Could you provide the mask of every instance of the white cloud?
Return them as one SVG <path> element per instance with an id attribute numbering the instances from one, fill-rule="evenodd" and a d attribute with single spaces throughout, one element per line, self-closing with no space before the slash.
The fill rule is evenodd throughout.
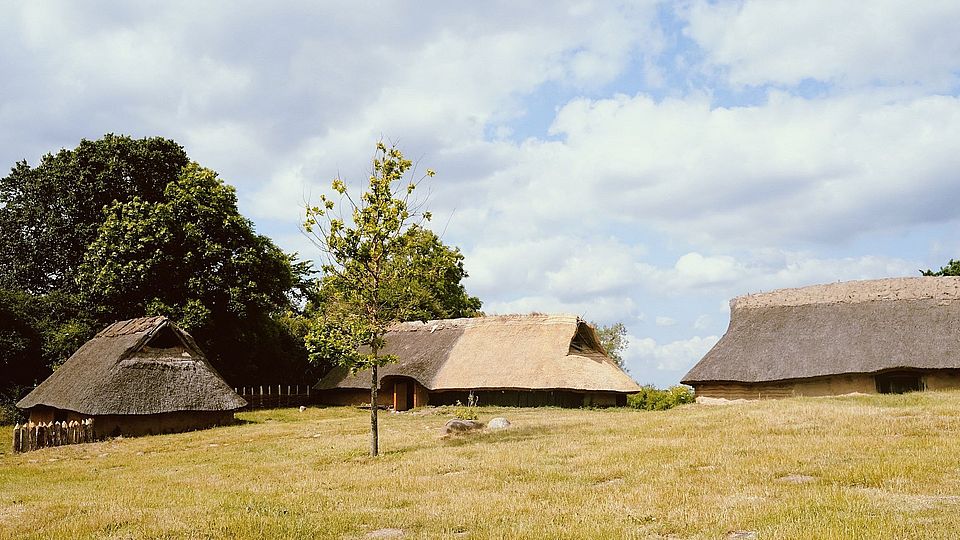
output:
<path id="1" fill-rule="evenodd" d="M 710 325 L 712 321 L 712 317 L 708 315 L 704 314 L 696 318 L 693 324 L 693 328 L 696 330 L 704 330 Z"/>
<path id="2" fill-rule="evenodd" d="M 731 256 L 719 256 L 707 257 L 695 252 L 691 252 L 680 257 L 674 266 L 677 280 L 693 286 L 732 282 L 742 277 L 746 269 Z"/>
<path id="3" fill-rule="evenodd" d="M 685 340 L 679 340 L 659 345 L 655 339 L 649 338 L 640 338 L 630 335 L 629 340 L 629 346 L 623 355 L 627 364 L 638 379 L 643 383 L 643 374 L 648 373 L 652 370 L 675 372 L 685 372 L 704 356 L 720 338 L 716 336 L 695 336 Z"/>
<path id="4" fill-rule="evenodd" d="M 788 240 L 833 241 L 884 228 L 960 218 L 958 208 L 945 202 L 960 196 L 960 185 L 953 181 L 960 159 L 951 142 L 960 139 L 960 98 L 933 96 L 892 103 L 868 96 L 843 97 L 809 100 L 772 93 L 767 104 L 716 109 L 705 96 L 657 101 L 643 95 L 572 101 L 561 109 L 552 128 L 564 141 L 525 144 L 507 175 L 510 185 L 490 183 L 493 193 L 513 193 L 511 200 L 480 199 L 479 203 L 495 205 L 508 215 L 523 215 L 541 225 L 530 230 L 535 235 L 548 226 L 587 226 L 597 223 L 655 227 L 674 238 L 711 246 L 765 247 Z M 566 222 L 558 218 L 576 215 L 605 215 L 602 222 Z"/>
<path id="5" fill-rule="evenodd" d="M 676 325 L 676 320 L 670 317 L 666 316 L 655 316 L 655 322 L 656 326 L 666 327 L 667 326 L 672 326 Z"/>
<path id="6" fill-rule="evenodd" d="M 357 36 L 356 53 L 346 48 L 336 48 L 353 79 L 357 73 L 377 74 L 373 80 L 354 83 L 348 77 L 345 92 L 357 86 L 378 88 L 376 93 L 338 108 L 337 117 L 349 110 L 350 116 L 343 121 L 318 131 L 310 140 L 288 155 L 284 170 L 300 164 L 311 170 L 320 169 L 320 175 L 275 175 L 259 195 L 266 209 L 280 209 L 291 204 L 290 195 L 303 190 L 302 182 L 323 184 L 338 169 L 350 180 L 363 180 L 369 148 L 377 137 L 400 138 L 402 149 L 435 149 L 427 158 L 431 165 L 458 188 L 477 172 L 468 170 L 477 154 L 498 155 L 497 169 L 502 171 L 513 160 L 516 148 L 506 152 L 488 148 L 485 139 L 488 132 L 504 132 L 501 128 L 527 114 L 521 98 L 548 83 L 574 88 L 598 88 L 618 77 L 629 62 L 659 47 L 659 33 L 650 25 L 655 17 L 655 4 L 601 9 L 588 3 L 569 2 L 556 5 L 549 10 L 521 6 L 472 12 L 458 8 L 426 17 L 434 25 L 414 34 L 416 39 L 406 37 L 399 48 L 391 43 L 370 44 L 366 33 Z M 328 40 L 318 40 L 309 47 L 314 53 L 297 56 L 298 72 L 324 73 L 331 56 L 324 48 Z M 444 154 L 461 154 L 453 167 L 444 167 Z M 368 57 L 362 51 L 376 50 L 379 45 L 390 56 Z M 397 13 L 398 19 L 416 18 L 417 13 Z M 472 150 L 463 156 L 461 147 Z M 380 13 L 376 18 L 391 17 Z"/>
<path id="7" fill-rule="evenodd" d="M 485 302 L 482 308 L 484 312 L 490 315 L 540 312 L 541 313 L 563 313 L 580 316 L 589 321 L 601 324 L 626 320 L 632 317 L 637 308 L 633 299 L 626 296 L 614 298 L 605 297 L 593 298 L 579 302 L 565 302 L 551 296 L 524 296 L 519 298 L 515 297 L 502 301 L 495 300 Z M 635 315 L 639 320 L 643 318 L 642 312 Z"/>
<path id="8" fill-rule="evenodd" d="M 466 252 L 466 268 L 470 276 L 466 282 L 468 290 L 486 300 L 485 311 L 503 313 L 557 310 L 584 315 L 592 320 L 607 321 L 623 320 L 637 315 L 631 292 L 638 282 L 638 274 L 651 267 L 640 260 L 646 250 L 641 246 L 629 246 L 612 239 L 581 238 L 576 236 L 558 235 L 537 240 L 513 240 L 485 243 Z"/>
<path id="9" fill-rule="evenodd" d="M 646 293 L 673 298 L 693 294 L 713 294 L 730 296 L 780 288 L 795 287 L 827 282 L 915 275 L 922 264 L 918 262 L 900 258 L 869 255 L 865 256 L 836 258 L 822 257 L 811 251 L 796 251 L 768 248 L 739 251 L 736 256 L 730 255 L 704 256 L 694 251 L 680 256 L 672 266 L 658 267 L 637 259 L 630 265 L 634 268 L 633 285 L 644 289 Z"/>
<path id="10" fill-rule="evenodd" d="M 880 83 L 891 85 L 912 85 L 944 89 L 955 84 L 960 63 L 960 33 L 955 31 L 956 21 L 960 19 L 960 4 L 950 0 L 936 0 L 920 3 L 898 0 L 882 0 L 863 3 L 825 0 L 797 2 L 786 0 L 748 0 L 737 2 L 710 2 L 698 0 L 682 12 L 689 22 L 687 32 L 705 51 L 709 61 L 726 69 L 731 83 L 736 85 L 793 84 L 809 79 L 852 85 Z"/>

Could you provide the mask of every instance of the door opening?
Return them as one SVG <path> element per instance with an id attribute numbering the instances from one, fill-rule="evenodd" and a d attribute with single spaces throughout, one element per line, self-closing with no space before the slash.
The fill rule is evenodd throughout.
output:
<path id="1" fill-rule="evenodd" d="M 415 398 L 416 382 L 412 380 L 397 380 L 394 384 L 393 389 L 394 411 L 405 411 L 411 409 L 416 405 Z"/>
<path id="2" fill-rule="evenodd" d="M 919 391 L 923 390 L 924 386 L 922 378 L 919 373 L 907 372 L 888 372 L 875 376 L 877 392 L 885 394 L 900 394 L 908 392 Z"/>

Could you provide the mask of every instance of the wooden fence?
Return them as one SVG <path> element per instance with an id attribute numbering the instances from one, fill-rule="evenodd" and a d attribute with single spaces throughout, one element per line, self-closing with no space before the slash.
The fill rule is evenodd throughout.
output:
<path id="1" fill-rule="evenodd" d="M 25 452 L 41 448 L 89 442 L 95 441 L 94 420 L 90 418 L 82 421 L 59 422 L 18 424 L 14 426 L 13 439 L 13 449 L 15 453 Z"/>
<path id="2" fill-rule="evenodd" d="M 249 403 L 248 408 L 270 408 L 306 405 L 311 403 L 311 393 L 309 385 L 270 385 L 266 386 L 249 386 L 234 388 L 235 392 L 241 395 Z"/>

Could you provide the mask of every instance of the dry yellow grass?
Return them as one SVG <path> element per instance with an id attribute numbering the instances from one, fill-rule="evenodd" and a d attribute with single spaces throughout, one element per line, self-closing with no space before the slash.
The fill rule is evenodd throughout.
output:
<path id="1" fill-rule="evenodd" d="M 960 532 L 960 392 L 883 396 L 783 400 L 724 406 L 686 406 L 662 413 L 625 410 L 481 409 L 481 421 L 502 414 L 515 423 L 507 430 L 441 440 L 437 432 L 447 417 L 439 414 L 385 414 L 381 416 L 383 457 L 367 458 L 367 413 L 347 408 L 261 411 L 241 414 L 246 424 L 192 433 L 119 440 L 10 455 L 8 440 L 0 457 L 0 538 L 363 538 L 380 529 L 399 529 L 408 538 L 728 538 L 733 531 L 755 531 L 758 538 L 957 538 Z"/>

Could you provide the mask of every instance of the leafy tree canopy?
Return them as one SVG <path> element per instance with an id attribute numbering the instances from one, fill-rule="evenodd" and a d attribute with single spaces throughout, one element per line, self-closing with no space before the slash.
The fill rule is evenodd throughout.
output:
<path id="1" fill-rule="evenodd" d="M 937 271 L 933 271 L 929 269 L 920 272 L 924 276 L 960 276 L 960 260 L 950 259 L 947 265 L 942 267 Z"/>
<path id="2" fill-rule="evenodd" d="M 135 197 L 150 202 L 161 200 L 167 184 L 177 179 L 188 158 L 182 147 L 170 140 L 157 137 L 134 140 L 125 136 L 108 135 L 96 141 L 82 140 L 78 148 L 45 155 L 36 167 L 31 167 L 24 161 L 18 162 L 7 176 L 0 179 L 0 285 L 33 293 L 74 290 L 76 272 L 82 261 L 87 247 L 94 239 L 103 220 L 103 208 L 115 201 L 125 202 Z"/>
<path id="3" fill-rule="evenodd" d="M 222 370 L 237 376 L 252 366 L 237 365 L 240 359 L 250 359 L 249 351 L 235 350 L 236 332 L 256 333 L 256 326 L 263 326 L 268 317 L 291 309 L 290 292 L 301 285 L 308 272 L 308 266 L 285 254 L 267 238 L 255 233 L 252 223 L 238 212 L 235 189 L 221 181 L 214 171 L 190 163 L 182 169 L 180 176 L 166 186 L 161 201 L 151 202 L 135 197 L 126 202 L 115 202 L 105 210 L 105 219 L 86 253 L 78 274 L 82 297 L 91 305 L 100 307 L 102 320 L 115 320 L 146 315 L 168 315 L 193 333 L 208 347 Z M 240 341 L 249 347 L 252 336 L 248 336 Z M 221 340 L 218 336 L 232 336 L 232 341 Z M 228 351 L 234 358 L 223 358 Z"/>
<path id="4" fill-rule="evenodd" d="M 331 182 L 339 200 L 323 195 L 319 206 L 307 206 L 303 230 L 318 248 L 325 260 L 322 268 L 324 275 L 320 288 L 319 307 L 313 330 L 309 335 L 307 343 L 312 359 L 331 358 L 353 370 L 385 364 L 395 359 L 377 354 L 383 345 L 382 338 L 390 324 L 408 319 L 418 308 L 407 300 L 413 295 L 413 277 L 420 271 L 407 263 L 418 256 L 409 250 L 415 222 L 430 220 L 430 212 L 418 212 L 411 198 L 418 184 L 416 180 L 403 181 L 413 165 L 398 149 L 378 142 L 376 148 L 368 190 L 357 197 L 350 196 L 346 183 L 338 178 Z M 360 352 L 359 348 L 365 344 L 371 353 Z M 347 206 L 346 216 L 340 213 L 340 206 Z"/>
<path id="5" fill-rule="evenodd" d="M 601 343 L 610 358 L 622 369 L 627 371 L 621 353 L 625 350 L 629 343 L 627 336 L 627 330 L 625 326 L 622 322 L 618 322 L 608 326 L 594 325 Z"/>
<path id="6" fill-rule="evenodd" d="M 461 281 L 468 276 L 463 264 L 464 257 L 458 248 L 445 245 L 437 235 L 430 230 L 418 225 L 413 225 L 402 236 L 396 256 L 389 265 L 401 267 L 389 272 L 400 277 L 395 285 L 397 290 L 392 293 L 395 302 L 404 306 L 406 320 L 425 320 L 481 316 L 481 300 L 467 293 Z M 319 281 L 319 291 L 314 308 L 331 315 L 344 306 L 339 304 L 345 293 L 346 281 L 341 275 L 332 272 Z"/>
<path id="7" fill-rule="evenodd" d="M 85 255 L 78 277 L 84 297 L 110 311 L 109 318 L 120 319 L 153 312 L 175 316 L 189 331 L 206 325 L 215 312 L 229 313 L 238 318 L 251 314 L 281 310 L 289 305 L 287 294 L 297 283 L 292 260 L 267 238 L 255 233 L 251 222 L 239 213 L 234 189 L 218 178 L 215 172 L 192 163 L 184 168 L 178 179 L 168 184 L 161 201 L 151 202 L 135 197 L 127 202 L 115 202 L 105 210 L 105 219 Z"/>
<path id="8" fill-rule="evenodd" d="M 108 135 L 96 141 L 83 140 L 77 148 L 44 156 L 35 168 L 21 161 L 0 182 L 0 302 L 7 306 L 0 316 L 0 390 L 37 383 L 104 325 L 119 319 L 164 313 L 191 330 L 222 375 L 236 384 L 301 382 L 308 367 L 303 339 L 306 331 L 295 317 L 306 287 L 309 264 L 295 261 L 265 237 L 255 233 L 251 222 L 238 213 L 234 189 L 219 180 L 214 172 L 191 163 L 182 147 L 168 139 Z"/>

